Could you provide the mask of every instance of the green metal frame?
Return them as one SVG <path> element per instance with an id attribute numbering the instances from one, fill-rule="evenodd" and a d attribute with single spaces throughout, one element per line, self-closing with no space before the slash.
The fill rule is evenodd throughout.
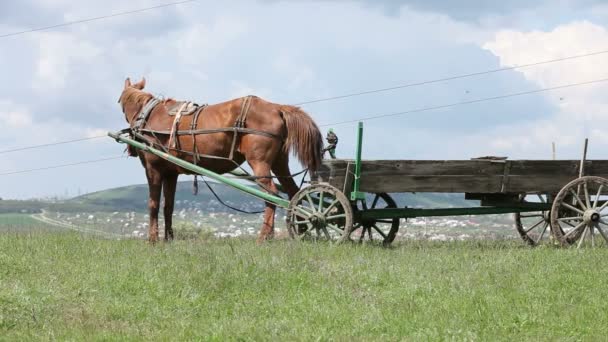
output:
<path id="1" fill-rule="evenodd" d="M 357 138 L 357 143 L 355 163 L 355 171 L 353 183 L 353 189 L 350 195 L 350 200 L 353 201 L 361 200 L 365 200 L 365 193 L 361 192 L 360 191 L 361 172 L 362 164 L 362 151 L 363 129 L 363 123 L 359 121 L 358 125 Z"/>
<path id="2" fill-rule="evenodd" d="M 288 208 L 290 201 L 244 184 L 234 179 L 229 178 L 209 170 L 183 160 L 142 143 L 129 138 L 119 133 L 114 133 L 108 132 L 108 135 L 116 140 L 127 144 L 139 149 L 153 154 L 192 172 L 205 176 L 235 188 L 241 191 L 283 208 Z"/>
<path id="3" fill-rule="evenodd" d="M 384 219 L 405 218 L 428 217 L 451 216 L 481 215 L 498 214 L 504 214 L 522 212 L 530 212 L 547 211 L 551 209 L 551 204 L 543 203 L 522 203 L 521 206 L 517 206 L 477 207 L 453 208 L 439 208 L 435 209 L 415 208 L 397 208 L 373 209 L 357 212 L 357 219 L 361 220 L 372 219 Z"/>

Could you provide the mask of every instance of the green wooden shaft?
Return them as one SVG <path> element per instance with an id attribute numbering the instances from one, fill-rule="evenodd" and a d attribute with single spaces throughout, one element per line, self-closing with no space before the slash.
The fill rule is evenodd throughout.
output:
<path id="1" fill-rule="evenodd" d="M 513 206 L 487 207 L 450 208 L 425 209 L 417 208 L 397 208 L 373 209 L 357 212 L 357 219 L 382 219 L 405 218 L 449 216 L 479 215 L 500 214 L 523 212 L 530 212 L 545 211 L 550 209 L 551 204 L 543 203 L 527 203 L 529 204 L 519 206 L 515 204 Z"/>
<path id="2" fill-rule="evenodd" d="M 280 207 L 287 208 L 290 202 L 282 198 L 251 187 L 229 178 L 209 170 L 183 160 L 154 148 L 121 135 L 120 134 L 108 132 L 108 136 L 139 149 L 153 154 L 177 165 L 192 172 L 205 176 L 235 188 L 239 190 L 268 202 L 275 204 Z"/>
<path id="3" fill-rule="evenodd" d="M 355 172 L 353 184 L 353 190 L 350 196 L 350 200 L 353 201 L 360 199 L 365 199 L 365 194 L 360 192 L 361 169 L 362 165 L 362 150 L 363 128 L 363 123 L 359 121 L 358 125 L 357 140 L 357 144 L 355 164 Z"/>

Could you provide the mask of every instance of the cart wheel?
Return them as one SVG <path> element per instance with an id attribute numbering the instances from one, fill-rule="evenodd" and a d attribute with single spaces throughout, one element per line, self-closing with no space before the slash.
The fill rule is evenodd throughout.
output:
<path id="1" fill-rule="evenodd" d="M 359 242 L 366 240 L 372 241 L 376 238 L 386 246 L 392 243 L 398 233 L 400 222 L 399 218 L 395 218 L 393 219 L 369 219 L 356 222 L 353 228 L 353 232 L 358 231 Z M 361 208 L 356 207 L 356 210 L 364 211 L 370 209 L 397 208 L 396 203 L 391 196 L 386 193 L 378 193 L 376 194 L 366 194 L 366 201 L 361 203 Z M 372 205 L 368 208 L 367 206 L 368 202 Z"/>
<path id="2" fill-rule="evenodd" d="M 568 246 L 573 244 L 578 241 L 577 247 L 580 248 L 584 242 L 588 237 L 593 247 L 595 244 L 596 231 L 601 236 L 600 241 L 603 240 L 603 244 L 608 246 L 608 223 L 602 217 L 608 216 L 608 180 L 604 178 L 593 176 L 586 176 L 577 179 L 569 183 L 560 190 L 552 206 L 551 213 L 551 228 L 556 239 L 564 246 Z"/>
<path id="3" fill-rule="evenodd" d="M 352 229 L 353 216 L 350 202 L 342 192 L 332 186 L 324 184 L 315 184 L 308 187 L 301 189 L 291 200 L 288 210 L 288 229 L 291 237 L 301 239 L 326 240 L 332 241 L 338 243 L 348 240 Z"/>
<path id="4" fill-rule="evenodd" d="M 515 213 L 514 215 L 515 227 L 522 239 L 531 246 L 536 246 L 540 244 L 548 242 L 551 236 L 550 219 L 550 211 L 546 211 Z M 519 202 L 524 202 L 537 199 L 542 203 L 547 203 L 547 195 L 535 194 L 537 195 L 531 195 L 521 194 L 519 198 Z"/>

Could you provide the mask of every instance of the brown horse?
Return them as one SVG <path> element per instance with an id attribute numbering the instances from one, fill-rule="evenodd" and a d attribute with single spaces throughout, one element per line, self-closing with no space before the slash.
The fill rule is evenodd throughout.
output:
<path id="1" fill-rule="evenodd" d="M 143 138 L 149 143 L 161 147 L 173 155 L 220 174 L 228 172 L 247 161 L 262 187 L 270 192 L 277 193 L 277 188 L 271 177 L 271 170 L 290 198 L 299 190 L 291 175 L 288 165 L 290 150 L 296 155 L 303 166 L 311 170 L 316 170 L 321 163 L 323 143 L 322 136 L 317 126 L 308 114 L 297 107 L 272 103 L 256 97 L 249 97 L 246 121 L 240 126 L 246 129 L 237 134 L 224 128 L 232 128 L 242 112 L 245 98 L 239 98 L 205 107 L 196 115 L 183 116 L 177 123 L 168 113 L 169 109 L 178 102 L 172 99 L 162 100 L 151 110 L 140 131 Z M 149 187 L 149 241 L 155 243 L 158 239 L 158 217 L 161 189 L 164 197 L 165 240 L 173 239 L 172 218 L 177 179 L 179 174 L 189 174 L 190 172 L 150 153 L 130 149 L 130 155 L 138 156 L 145 170 Z M 119 101 L 128 124 L 133 128 L 138 117 L 148 102 L 154 99 L 153 95 L 144 91 L 145 79 L 133 85 L 127 77 Z M 272 238 L 274 233 L 274 219 L 276 206 L 266 202 L 263 225 L 259 233 L 258 242 Z M 187 130 L 193 127 L 200 130 L 217 130 L 217 132 L 205 134 L 188 134 L 172 136 L 177 141 L 169 146 L 170 134 L 165 134 L 175 126 L 179 130 Z M 221 159 L 213 158 L 208 156 L 224 157 Z M 231 155 L 233 161 L 226 159 Z M 173 144 L 179 148 L 172 148 Z"/>

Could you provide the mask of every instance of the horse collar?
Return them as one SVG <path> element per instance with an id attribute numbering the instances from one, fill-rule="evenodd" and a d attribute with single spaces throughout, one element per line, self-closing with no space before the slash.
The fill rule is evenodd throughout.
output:
<path id="1" fill-rule="evenodd" d="M 148 101 L 137 115 L 132 125 L 132 129 L 136 131 L 140 130 L 144 125 L 153 109 L 162 101 L 155 97 Z"/>

